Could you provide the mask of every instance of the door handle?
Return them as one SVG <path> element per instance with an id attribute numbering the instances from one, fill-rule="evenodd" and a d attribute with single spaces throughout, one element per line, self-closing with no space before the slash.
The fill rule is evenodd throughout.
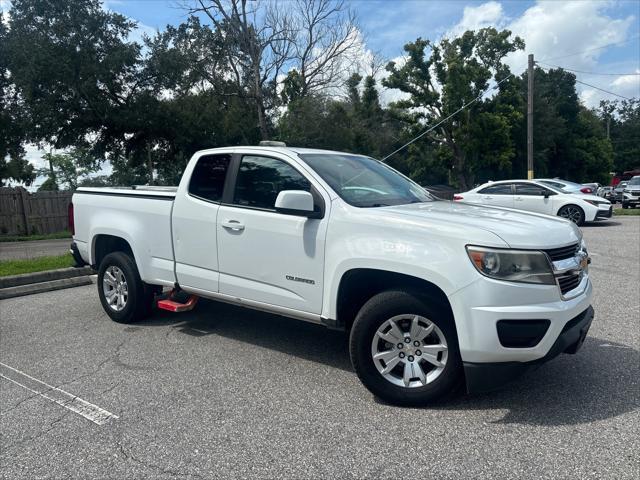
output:
<path id="1" fill-rule="evenodd" d="M 521 197 L 517 197 L 516 196 L 515 201 L 522 201 L 525 200 Z"/>
<path id="2" fill-rule="evenodd" d="M 234 220 L 225 220 L 221 223 L 222 227 L 236 231 L 240 231 L 244 230 L 245 226 L 240 221 Z"/>
<path id="3" fill-rule="evenodd" d="M 492 199 L 494 197 L 487 195 L 483 197 L 483 199 L 488 200 Z"/>

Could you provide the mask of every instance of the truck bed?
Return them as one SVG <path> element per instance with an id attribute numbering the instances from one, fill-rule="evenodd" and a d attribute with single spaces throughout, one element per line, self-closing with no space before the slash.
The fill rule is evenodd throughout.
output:
<path id="1" fill-rule="evenodd" d="M 73 202 L 76 222 L 74 240 L 82 257 L 87 263 L 95 265 L 96 243 L 103 236 L 113 236 L 125 239 L 133 250 L 141 278 L 146 282 L 159 285 L 171 285 L 175 282 L 173 249 L 171 227 L 171 213 L 177 187 L 148 187 L 79 187 L 73 195 Z"/>
<path id="2" fill-rule="evenodd" d="M 166 197 L 174 199 L 178 188 L 177 186 L 133 186 L 131 187 L 80 187 L 75 191 L 79 193 L 106 195 L 133 196 L 136 197 Z"/>

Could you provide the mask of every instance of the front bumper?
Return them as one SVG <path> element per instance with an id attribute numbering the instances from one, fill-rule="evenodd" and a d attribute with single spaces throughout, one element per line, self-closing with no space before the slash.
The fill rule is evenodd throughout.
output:
<path id="1" fill-rule="evenodd" d="M 623 203 L 629 205 L 636 205 L 640 204 L 640 196 L 638 196 L 634 191 L 634 194 L 626 193 L 624 193 L 622 200 Z"/>
<path id="2" fill-rule="evenodd" d="M 596 219 L 601 218 L 611 218 L 612 216 L 613 208 L 614 207 L 610 206 L 605 210 L 601 209 L 600 208 L 596 214 Z"/>
<path id="3" fill-rule="evenodd" d="M 467 391 L 473 393 L 490 391 L 495 389 L 550 360 L 562 353 L 575 354 L 583 344 L 594 317 L 594 310 L 590 305 L 587 309 L 566 323 L 558 337 L 546 355 L 536 360 L 525 362 L 477 363 L 471 362 L 463 362 Z"/>

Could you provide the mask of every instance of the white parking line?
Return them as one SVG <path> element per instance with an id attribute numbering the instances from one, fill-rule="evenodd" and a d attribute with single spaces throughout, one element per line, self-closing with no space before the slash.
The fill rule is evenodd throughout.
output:
<path id="1" fill-rule="evenodd" d="M 50 385 L 12 367 L 0 362 L 0 377 L 12 382 L 83 417 L 98 425 L 103 425 L 112 418 L 116 419 L 120 418 L 114 414 L 61 389 Z"/>

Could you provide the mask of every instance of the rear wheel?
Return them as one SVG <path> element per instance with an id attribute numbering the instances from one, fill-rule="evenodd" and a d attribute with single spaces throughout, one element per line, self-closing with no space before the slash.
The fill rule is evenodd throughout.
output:
<path id="1" fill-rule="evenodd" d="M 154 298 L 154 291 L 153 287 L 145 284 L 141 279 L 134 260 L 124 252 L 115 252 L 105 256 L 100 265 L 98 273 L 98 289 L 100 300 L 105 311 L 112 320 L 121 323 L 130 323 L 143 318 L 151 312 Z"/>
<path id="2" fill-rule="evenodd" d="M 350 334 L 350 350 L 352 363 L 363 384 L 375 395 L 391 403 L 408 406 L 421 406 L 435 401 L 452 392 L 462 381 L 462 369 L 455 328 L 449 311 L 406 291 L 397 290 L 380 293 L 367 301 L 358 314 Z"/>
<path id="3" fill-rule="evenodd" d="M 585 218 L 585 214 L 582 208 L 578 207 L 580 206 L 570 204 L 562 207 L 558 212 L 558 216 L 565 218 L 571 221 L 579 226 L 583 225 Z"/>

